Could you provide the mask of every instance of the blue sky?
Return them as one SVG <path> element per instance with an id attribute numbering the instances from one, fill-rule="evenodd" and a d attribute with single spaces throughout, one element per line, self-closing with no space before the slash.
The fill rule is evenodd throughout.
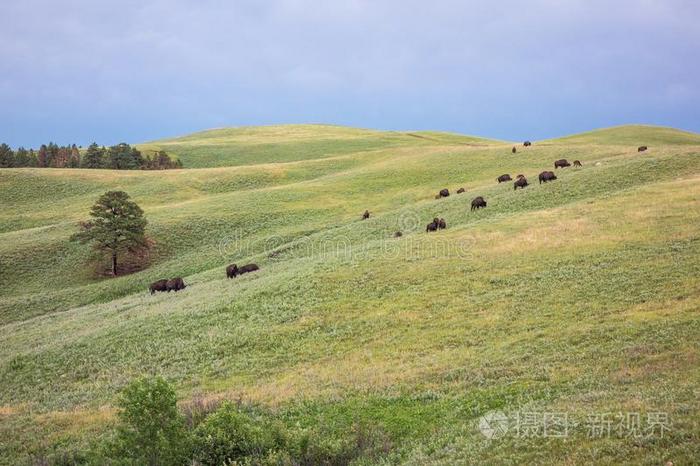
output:
<path id="1" fill-rule="evenodd" d="M 0 12 L 0 140 L 14 146 L 35 146 L 50 140 L 60 143 L 98 143 L 139 142 L 221 126 L 319 122 L 385 129 L 437 129 L 515 140 L 551 137 L 615 124 L 652 123 L 700 131 L 700 2 L 685 0 L 535 0 L 447 1 L 381 0 L 331 1 L 327 0 L 191 1 L 2 0 Z"/>

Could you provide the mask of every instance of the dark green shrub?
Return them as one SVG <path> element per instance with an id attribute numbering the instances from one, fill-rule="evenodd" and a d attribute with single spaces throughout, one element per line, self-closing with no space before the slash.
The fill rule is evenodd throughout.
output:
<path id="1" fill-rule="evenodd" d="M 283 448 L 285 442 L 281 430 L 274 425 L 243 410 L 231 402 L 224 402 L 218 410 L 208 416 L 194 431 L 194 458 L 205 465 L 216 465 L 227 464 L 234 461 L 248 463 L 255 458 L 261 459 L 277 449 Z"/>
<path id="2" fill-rule="evenodd" d="M 183 417 L 178 411 L 176 404 L 176 395 L 172 387 L 161 377 L 139 379 L 129 384 L 123 391 L 117 405 L 120 409 L 118 416 L 120 423 L 117 430 L 112 456 L 118 461 L 128 463 L 154 465 L 167 465 L 188 464 L 190 454 L 190 444 Z"/>

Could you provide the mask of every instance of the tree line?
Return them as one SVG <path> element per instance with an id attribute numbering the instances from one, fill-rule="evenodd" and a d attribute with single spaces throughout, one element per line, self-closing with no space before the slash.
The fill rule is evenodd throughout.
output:
<path id="1" fill-rule="evenodd" d="M 54 143 L 44 144 L 37 150 L 20 147 L 16 151 L 3 142 L 0 146 L 0 168 L 36 167 L 41 168 L 76 168 L 99 169 L 140 170 L 153 170 L 182 168 L 181 160 L 172 158 L 164 151 L 156 151 L 152 154 L 143 154 L 137 149 L 124 142 L 107 148 L 93 143 L 85 151 L 81 151 L 75 144 L 67 146 L 60 146 Z"/>

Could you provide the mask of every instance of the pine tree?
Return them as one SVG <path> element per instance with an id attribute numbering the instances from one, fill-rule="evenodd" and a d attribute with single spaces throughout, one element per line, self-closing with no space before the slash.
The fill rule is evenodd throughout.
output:
<path id="1" fill-rule="evenodd" d="M 28 156 L 29 158 L 27 167 L 38 167 L 38 161 L 37 156 L 33 149 L 30 149 L 29 152 Z"/>
<path id="2" fill-rule="evenodd" d="M 133 252 L 146 246 L 145 227 L 147 223 L 142 210 L 135 202 L 131 201 L 129 195 L 122 191 L 110 191 L 101 196 L 91 210 L 90 214 L 94 219 L 81 224 L 81 231 L 72 235 L 71 240 L 83 243 L 92 243 L 95 250 L 100 253 L 110 255 L 112 275 L 116 277 L 118 270 L 118 255 L 128 251 Z"/>
<path id="3" fill-rule="evenodd" d="M 49 157 L 48 154 L 48 149 L 46 145 L 42 144 L 38 152 L 37 159 L 37 166 L 41 168 L 49 167 L 48 162 Z"/>
<path id="4" fill-rule="evenodd" d="M 30 154 L 25 148 L 21 147 L 16 150 L 15 156 L 15 167 L 27 167 L 31 166 Z"/>
<path id="5" fill-rule="evenodd" d="M 80 165 L 80 153 L 76 145 L 74 144 L 73 144 L 70 149 L 70 154 L 68 162 L 68 167 L 73 168 L 78 168 Z"/>
<path id="6" fill-rule="evenodd" d="M 92 143 L 88 148 L 81 162 L 81 167 L 86 168 L 102 168 L 105 166 L 104 153 L 104 148 L 100 148 L 96 143 Z"/>
<path id="7" fill-rule="evenodd" d="M 0 144 L 0 168 L 9 168 L 15 166 L 15 156 L 12 150 L 7 144 L 3 143 L 4 144 Z"/>

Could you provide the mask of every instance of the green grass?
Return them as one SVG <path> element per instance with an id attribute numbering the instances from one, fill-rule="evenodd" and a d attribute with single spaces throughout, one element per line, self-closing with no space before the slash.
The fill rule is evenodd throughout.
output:
<path id="1" fill-rule="evenodd" d="M 700 136 L 669 129 L 639 126 L 615 128 L 535 144 L 510 154 L 512 144 L 436 132 L 396 133 L 316 125 L 213 130 L 169 141 L 149 143 L 177 154 L 188 167 L 215 167 L 158 172 L 16 169 L 0 170 L 0 283 L 0 343 L 0 463 L 14 464 L 41 450 L 82 448 L 112 423 L 112 403 L 118 390 L 139 374 L 161 373 L 175 384 L 184 403 L 197 393 L 208 398 L 240 398 L 269 406 L 288 425 L 326 424 L 340 431 L 359 420 L 375 423 L 391 436 L 395 448 L 387 463 L 430 464 L 481 463 L 491 464 L 692 463 L 700 457 L 698 342 L 700 338 L 700 187 Z M 83 266 L 88 252 L 67 239 L 100 193 L 115 188 L 126 190 L 144 208 L 156 246 L 150 269 L 114 279 L 96 279 Z M 589 438 L 580 429 L 567 440 L 505 437 L 488 443 L 475 427 L 478 417 L 494 408 L 510 414 L 523 410 L 562 411 L 583 420 L 589 412 L 667 412 L 673 426 L 664 439 Z M 181 274 L 190 286 L 178 294 L 147 295 L 146 287 L 153 279 Z M 561 157 L 582 160 L 584 168 L 557 170 L 558 181 L 538 186 L 536 175 Z M 224 279 L 224 266 L 233 261 L 260 263 L 262 271 L 232 280 Z M 526 173 L 532 185 L 521 191 L 494 179 L 502 173 Z M 429 235 L 423 229 L 434 216 L 445 217 L 449 229 Z M 454 193 L 462 185 L 468 192 L 437 201 L 433 196 L 444 186 Z M 468 204 L 477 194 L 486 197 L 488 208 L 472 213 Z M 358 219 L 366 208 L 374 214 L 367 222 Z M 648 153 L 635 152 L 642 143 L 650 146 Z"/>

